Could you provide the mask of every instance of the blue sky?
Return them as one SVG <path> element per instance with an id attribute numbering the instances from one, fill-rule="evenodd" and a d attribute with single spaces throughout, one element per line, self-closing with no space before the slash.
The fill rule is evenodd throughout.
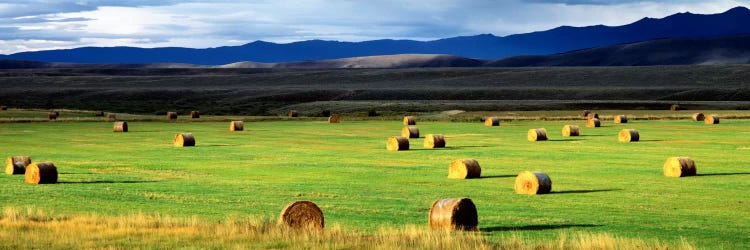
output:
<path id="1" fill-rule="evenodd" d="M 8 54 L 17 52 L 90 46 L 185 47 L 200 48 L 239 45 L 257 40 L 286 43 L 296 41 L 315 39 L 347 41 L 358 41 L 378 39 L 401 39 L 430 40 L 449 37 L 490 33 L 500 36 L 544 30 L 564 25 L 581 26 L 601 24 L 614 26 L 630 23 L 645 17 L 659 18 L 678 12 L 689 12 L 705 14 L 718 13 L 737 6 L 750 6 L 750 0 L 659 0 L 645 1 L 623 0 L 443 0 L 421 1 L 373 0 L 274 0 L 240 1 L 218 0 L 214 1 L 138 0 L 79 0 L 75 1 L 43 0 L 0 0 L 0 54 Z"/>

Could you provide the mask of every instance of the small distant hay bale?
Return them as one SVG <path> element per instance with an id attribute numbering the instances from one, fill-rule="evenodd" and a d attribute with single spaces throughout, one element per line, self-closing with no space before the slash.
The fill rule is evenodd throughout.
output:
<path id="1" fill-rule="evenodd" d="M 619 132 L 618 137 L 619 142 L 635 142 L 639 141 L 639 134 L 637 130 L 635 129 L 624 129 Z"/>
<path id="2" fill-rule="evenodd" d="M 106 121 L 115 121 L 117 120 L 116 115 L 117 114 L 111 113 L 107 113 L 106 116 Z"/>
<path id="3" fill-rule="evenodd" d="M 594 119 L 594 118 L 598 119 L 599 117 L 600 116 L 596 113 L 590 113 L 585 117 L 588 119 Z"/>
<path id="4" fill-rule="evenodd" d="M 599 119 L 598 118 L 594 118 L 592 119 L 588 119 L 586 123 L 586 127 L 588 127 L 593 128 L 602 126 L 601 125 L 601 123 Z"/>
<path id="5" fill-rule="evenodd" d="M 27 166 L 25 173 L 25 182 L 31 184 L 53 184 L 57 183 L 58 178 L 58 174 L 56 166 L 50 162 L 44 162 L 40 163 L 33 163 Z"/>
<path id="6" fill-rule="evenodd" d="M 453 179 L 462 179 L 481 178 L 481 168 L 477 160 L 473 159 L 459 159 L 453 160 L 450 164 L 448 178 Z"/>
<path id="7" fill-rule="evenodd" d="M 592 112 L 589 110 L 583 110 L 581 114 L 582 117 L 587 118 L 588 118 L 588 115 Z"/>
<path id="8" fill-rule="evenodd" d="M 573 136 L 580 136 L 580 127 L 576 125 L 565 125 L 562 130 L 562 135 L 566 137 Z"/>
<path id="9" fill-rule="evenodd" d="M 476 208 L 472 200 L 468 198 L 448 198 L 444 199 L 440 199 L 435 201 L 429 211 L 428 224 L 431 229 L 450 230 L 461 230 L 474 231 L 478 229 L 478 217 Z"/>
<path id="10" fill-rule="evenodd" d="M 323 229 L 325 225 L 323 212 L 315 203 L 308 201 L 294 201 L 283 208 L 280 214 L 278 222 L 280 225 L 284 225 L 295 229 L 314 230 L 319 230 Z"/>
<path id="11" fill-rule="evenodd" d="M 96 111 L 94 114 L 95 116 L 100 117 L 105 116 L 105 113 L 102 111 Z"/>
<path id="12" fill-rule="evenodd" d="M 614 117 L 614 123 L 627 123 L 628 121 L 627 116 L 625 115 L 617 115 L 615 116 Z"/>
<path id="13" fill-rule="evenodd" d="M 490 117 L 486 117 L 485 120 L 485 125 L 488 126 L 498 126 L 500 125 L 500 121 L 498 117 L 497 116 L 494 116 Z"/>
<path id="14" fill-rule="evenodd" d="M 677 104 L 673 104 L 672 106 L 671 104 L 670 110 L 673 111 L 677 111 L 682 110 L 681 106 Z"/>
<path id="15" fill-rule="evenodd" d="M 523 171 L 516 177 L 514 189 L 517 194 L 529 194 L 527 195 L 545 194 L 550 193 L 552 186 L 552 182 L 548 175 L 541 172 L 537 172 Z"/>
<path id="16" fill-rule="evenodd" d="M 697 170 L 695 162 L 691 158 L 687 157 L 669 157 L 663 166 L 664 175 L 668 177 L 677 177 L 694 176 L 697 174 Z"/>
<path id="17" fill-rule="evenodd" d="M 399 151 L 408 150 L 409 148 L 409 140 L 407 137 L 399 136 L 392 136 L 388 138 L 387 146 L 387 150 L 390 151 Z"/>
<path id="18" fill-rule="evenodd" d="M 705 116 L 704 121 L 705 124 L 718 124 L 720 123 L 719 116 L 717 115 L 708 115 L 710 116 Z"/>
<path id="19" fill-rule="evenodd" d="M 328 117 L 328 123 L 341 123 L 342 119 L 342 116 L 338 114 L 334 114 Z"/>
<path id="20" fill-rule="evenodd" d="M 231 121 L 229 126 L 229 130 L 232 131 L 243 131 L 244 129 L 244 122 L 242 121 Z"/>
<path id="21" fill-rule="evenodd" d="M 706 116 L 702 113 L 696 113 L 692 115 L 692 120 L 695 121 L 704 121 L 705 117 Z"/>
<path id="22" fill-rule="evenodd" d="M 59 114 L 60 113 L 56 111 L 52 111 L 48 113 L 48 119 L 51 120 L 56 120 L 58 118 Z"/>
<path id="23" fill-rule="evenodd" d="M 198 111 L 191 111 L 190 114 L 191 118 L 196 119 L 196 118 L 200 118 L 200 112 Z"/>
<path id="24" fill-rule="evenodd" d="M 195 138 L 193 134 L 191 133 L 179 133 L 175 135 L 174 142 L 173 141 L 174 146 L 179 147 L 195 146 Z"/>
<path id="25" fill-rule="evenodd" d="M 527 133 L 527 139 L 530 141 L 544 141 L 548 139 L 547 136 L 546 130 L 543 128 L 539 128 L 535 129 L 530 129 Z"/>
<path id="26" fill-rule="evenodd" d="M 297 110 L 290 110 L 287 115 L 289 116 L 287 117 L 298 117 L 299 115 Z"/>
<path id="27" fill-rule="evenodd" d="M 404 116 L 403 120 L 403 124 L 406 126 L 411 125 L 416 125 L 416 116 Z"/>
<path id="28" fill-rule="evenodd" d="M 446 143 L 444 135 L 438 134 L 427 134 L 425 137 L 424 144 L 424 148 L 445 148 Z"/>
<path id="29" fill-rule="evenodd" d="M 166 118 L 171 120 L 176 119 L 178 118 L 178 114 L 175 112 L 168 112 L 167 111 Z"/>
<path id="30" fill-rule="evenodd" d="M 0 106 L 0 110 L 3 110 L 4 111 L 8 109 L 8 107 L 6 106 Z"/>
<path id="31" fill-rule="evenodd" d="M 128 132 L 128 126 L 127 122 L 123 121 L 118 121 L 120 122 L 114 122 L 113 128 L 113 132 Z"/>
<path id="32" fill-rule="evenodd" d="M 419 129 L 415 126 L 408 126 L 403 128 L 401 134 L 403 137 L 412 138 L 419 138 Z"/>
<path id="33" fill-rule="evenodd" d="M 30 156 L 12 156 L 7 158 L 6 163 L 5 173 L 8 175 L 20 174 L 24 174 L 27 166 L 31 164 L 31 160 Z"/>

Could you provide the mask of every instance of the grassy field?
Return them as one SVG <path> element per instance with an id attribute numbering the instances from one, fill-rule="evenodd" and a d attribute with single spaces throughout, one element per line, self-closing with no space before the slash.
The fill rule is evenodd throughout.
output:
<path id="1" fill-rule="evenodd" d="M 244 132 L 229 132 L 226 117 L 207 117 L 205 122 L 190 122 L 183 118 L 176 122 L 131 120 L 129 133 L 112 133 L 112 123 L 97 121 L 72 121 L 13 123 L 0 123 L 0 151 L 5 155 L 30 155 L 34 161 L 52 161 L 58 167 L 60 184 L 36 186 L 25 184 L 22 176 L 0 176 L 0 200 L 7 209 L 0 222 L 0 246 L 21 246 L 12 230 L 36 231 L 35 227 L 17 225 L 17 221 L 47 221 L 28 216 L 12 221 L 14 210 L 28 207 L 75 218 L 129 218 L 135 214 L 160 215 L 197 221 L 225 225 L 228 218 L 250 217 L 273 221 L 284 205 L 295 200 L 309 200 L 318 204 L 325 213 L 327 227 L 360 235 L 376 234 L 387 228 L 424 228 L 431 203 L 439 198 L 468 197 L 477 205 L 482 241 L 497 242 L 518 237 L 530 242 L 560 242 L 566 235 L 587 234 L 661 241 L 674 246 L 687 242 L 699 248 L 750 249 L 750 198 L 750 120 L 724 118 L 719 125 L 708 125 L 687 120 L 634 120 L 627 124 L 614 124 L 607 119 L 601 128 L 584 128 L 584 120 L 503 120 L 500 127 L 485 127 L 481 122 L 450 122 L 445 119 L 417 120 L 422 138 L 411 140 L 412 151 L 389 152 L 384 149 L 387 137 L 398 134 L 403 126 L 399 120 L 363 120 L 329 124 L 319 119 L 246 122 Z M 543 171 L 553 180 L 552 194 L 535 196 L 516 195 L 513 190 L 514 177 L 523 170 Z M 667 178 L 662 175 L 662 165 L 669 156 L 691 156 L 697 163 L 699 176 L 685 178 Z M 449 162 L 459 158 L 474 158 L 480 162 L 483 178 L 467 180 L 446 179 Z M 421 148 L 424 135 L 430 133 L 446 134 L 448 148 L 431 150 Z M 192 132 L 196 137 L 197 147 L 177 148 L 170 143 L 177 132 Z M 638 128 L 642 141 L 634 143 L 617 143 L 617 133 L 624 128 Z M 540 127 L 547 128 L 551 141 L 527 142 L 526 130 Z M 581 125 L 583 136 L 566 138 L 559 135 L 564 124 Z M 574 117 L 577 112 L 556 112 L 549 117 Z M 611 115 L 641 111 L 613 111 Z M 81 242 L 96 239 L 83 237 Z"/>

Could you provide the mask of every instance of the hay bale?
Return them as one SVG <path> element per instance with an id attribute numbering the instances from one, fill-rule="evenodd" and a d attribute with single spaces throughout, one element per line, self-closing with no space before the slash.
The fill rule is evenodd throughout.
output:
<path id="1" fill-rule="evenodd" d="M 411 125 L 416 125 L 416 116 L 404 116 L 403 120 L 403 124 L 406 126 Z"/>
<path id="2" fill-rule="evenodd" d="M 639 134 L 637 130 L 633 129 L 624 129 L 619 132 L 618 137 L 619 142 L 635 142 L 639 141 Z"/>
<path id="3" fill-rule="evenodd" d="M 573 136 L 580 136 L 580 127 L 575 125 L 565 125 L 562 130 L 562 135 L 566 137 Z"/>
<path id="4" fill-rule="evenodd" d="M 627 123 L 628 121 L 627 117 L 625 116 L 627 115 L 618 115 L 614 116 L 614 123 Z"/>
<path id="5" fill-rule="evenodd" d="M 408 150 L 409 148 L 409 141 L 407 137 L 399 136 L 392 136 L 388 138 L 387 146 L 387 150 L 390 151 L 399 151 Z"/>
<path id="6" fill-rule="evenodd" d="M 666 161 L 663 166 L 663 171 L 665 176 L 670 177 L 676 177 L 695 176 L 697 173 L 695 162 L 691 158 L 687 157 L 669 157 Z"/>
<path id="7" fill-rule="evenodd" d="M 706 116 L 702 113 L 696 113 L 692 115 L 692 120 L 695 121 L 704 121 L 705 117 Z"/>
<path id="8" fill-rule="evenodd" d="M 288 112 L 288 117 L 298 117 L 298 115 L 299 115 L 297 110 L 291 110 L 289 111 Z"/>
<path id="9" fill-rule="evenodd" d="M 175 137 L 173 142 L 174 146 L 179 147 L 195 146 L 195 138 L 193 134 L 191 133 L 177 133 Z"/>
<path id="10" fill-rule="evenodd" d="M 33 163 L 27 166 L 25 173 L 25 182 L 31 184 L 53 184 L 57 183 L 58 177 L 58 173 L 56 168 L 54 164 L 50 162 L 43 162 L 41 163 Z"/>
<path id="11" fill-rule="evenodd" d="M 719 124 L 720 122 L 718 115 L 708 115 L 710 116 L 705 116 L 704 121 L 705 124 Z"/>
<path id="12" fill-rule="evenodd" d="M 243 131 L 244 129 L 244 122 L 242 121 L 231 121 L 230 123 L 229 130 L 232 131 Z"/>
<path id="13" fill-rule="evenodd" d="M 548 139 L 547 136 L 546 130 L 543 128 L 540 128 L 536 129 L 530 129 L 527 133 L 527 139 L 530 141 L 544 141 Z"/>
<path id="14" fill-rule="evenodd" d="M 476 208 L 472 200 L 468 198 L 448 198 L 444 199 L 440 199 L 435 201 L 429 211 L 428 224 L 431 229 L 454 230 L 463 230 L 474 231 L 478 229 L 478 217 Z"/>
<path id="15" fill-rule="evenodd" d="M 592 112 L 589 110 L 583 110 L 581 114 L 582 117 L 587 118 L 588 118 L 588 115 Z"/>
<path id="16" fill-rule="evenodd" d="M 289 227 L 297 229 L 316 230 L 320 230 L 324 228 L 324 216 L 322 211 L 315 203 L 308 201 L 294 201 L 283 208 L 279 217 L 278 223 Z"/>
<path id="17" fill-rule="evenodd" d="M 401 134 L 403 137 L 412 138 L 419 138 L 419 129 L 415 126 L 408 126 L 403 128 Z"/>
<path id="18" fill-rule="evenodd" d="M 541 172 L 537 172 L 523 171 L 516 177 L 514 189 L 517 194 L 526 194 L 533 195 L 550 193 L 552 186 L 551 180 L 547 174 Z"/>
<path id="19" fill-rule="evenodd" d="M 6 163 L 5 173 L 8 175 L 20 174 L 24 174 L 27 166 L 31 164 L 31 160 L 30 156 L 11 156 L 7 158 Z"/>
<path id="20" fill-rule="evenodd" d="M 459 159 L 453 160 L 450 164 L 448 178 L 453 179 L 463 179 L 480 178 L 481 174 L 481 167 L 475 159 Z"/>
<path id="21" fill-rule="evenodd" d="M 493 116 L 491 117 L 486 117 L 485 120 L 485 125 L 488 126 L 499 126 L 500 124 L 499 118 L 497 116 Z"/>
<path id="22" fill-rule="evenodd" d="M 128 126 L 127 122 L 123 121 L 119 121 L 121 122 L 114 122 L 113 128 L 113 132 L 128 132 Z"/>
<path id="23" fill-rule="evenodd" d="M 446 142 L 445 144 L 445 139 L 444 135 L 438 134 L 427 134 L 425 137 L 424 144 L 424 148 L 445 148 Z"/>
<path id="24" fill-rule="evenodd" d="M 116 114 L 112 113 L 108 113 L 106 116 L 106 121 L 114 121 L 118 120 L 116 118 Z"/>
<path id="25" fill-rule="evenodd" d="M 600 127 L 601 125 L 601 123 L 598 118 L 594 118 L 592 119 L 588 119 L 586 123 L 586 127 L 594 128 L 596 127 Z"/>
<path id="26" fill-rule="evenodd" d="M 196 118 L 200 118 L 200 112 L 198 111 L 191 111 L 190 114 L 191 118 L 196 119 Z"/>
<path id="27" fill-rule="evenodd" d="M 594 118 L 598 119 L 599 117 L 600 116 L 596 113 L 590 113 L 585 117 L 588 119 L 594 119 Z"/>
<path id="28" fill-rule="evenodd" d="M 56 120 L 58 118 L 59 114 L 60 113 L 56 111 L 52 111 L 48 113 L 48 119 L 51 120 Z"/>
<path id="29" fill-rule="evenodd" d="M 329 116 L 328 121 L 328 123 L 341 123 L 342 119 L 341 115 L 337 114 L 332 114 L 334 115 Z"/>
<path id="30" fill-rule="evenodd" d="M 3 110 L 4 111 L 8 109 L 8 107 L 6 106 L 0 106 L 0 110 Z"/>
<path id="31" fill-rule="evenodd" d="M 176 119 L 178 118 L 178 114 L 175 112 L 168 112 L 167 111 L 166 118 L 171 120 Z"/>
<path id="32" fill-rule="evenodd" d="M 680 106 L 681 105 L 676 104 L 672 104 L 674 105 L 671 105 L 670 110 L 673 111 L 678 111 L 682 109 Z"/>
<path id="33" fill-rule="evenodd" d="M 98 117 L 102 117 L 106 114 L 102 111 L 97 111 L 93 114 Z"/>

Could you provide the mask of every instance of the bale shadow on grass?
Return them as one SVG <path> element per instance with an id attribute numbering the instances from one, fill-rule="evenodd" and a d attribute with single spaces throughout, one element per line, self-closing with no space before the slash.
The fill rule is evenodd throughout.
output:
<path id="1" fill-rule="evenodd" d="M 196 147 L 229 147 L 244 146 L 241 144 L 199 144 L 201 145 L 196 145 Z"/>
<path id="2" fill-rule="evenodd" d="M 598 190 L 571 190 L 557 191 L 553 191 L 549 193 L 551 194 L 578 194 L 587 193 L 604 192 L 619 191 L 623 189 L 600 189 Z"/>
<path id="3" fill-rule="evenodd" d="M 652 139 L 648 139 L 646 140 L 638 140 L 641 142 L 662 142 L 666 140 Z"/>
<path id="4" fill-rule="evenodd" d="M 485 176 L 480 176 L 479 179 L 483 179 L 496 178 L 508 178 L 515 177 L 518 175 L 489 175 Z"/>
<path id="5" fill-rule="evenodd" d="M 459 150 L 465 148 L 486 148 L 491 146 L 446 146 L 446 147 L 442 149 L 447 150 Z"/>
<path id="6" fill-rule="evenodd" d="M 548 141 L 555 142 L 559 142 L 576 141 L 585 141 L 585 139 L 548 139 Z"/>
<path id="7" fill-rule="evenodd" d="M 161 182 L 159 181 L 148 180 L 134 181 L 122 181 L 102 180 L 95 180 L 91 181 L 60 181 L 56 183 L 61 184 L 110 184 L 114 183 L 118 184 L 139 183 L 140 183 Z"/>
<path id="8" fill-rule="evenodd" d="M 486 232 L 509 231 L 537 231 L 546 230 L 563 229 L 577 227 L 599 227 L 603 225 L 589 224 L 553 224 L 549 225 L 545 224 L 537 225 L 513 226 L 500 226 L 481 228 L 480 229 L 481 232 Z"/>
<path id="9" fill-rule="evenodd" d="M 750 172 L 738 172 L 734 173 L 710 173 L 700 174 L 696 174 L 697 177 L 704 176 L 722 176 L 739 175 L 750 175 Z"/>
<path id="10" fill-rule="evenodd" d="M 59 172 L 59 174 L 74 175 L 86 175 L 93 174 L 97 174 L 99 173 L 95 173 L 87 172 L 85 173 L 81 172 L 83 173 L 67 172 Z"/>

